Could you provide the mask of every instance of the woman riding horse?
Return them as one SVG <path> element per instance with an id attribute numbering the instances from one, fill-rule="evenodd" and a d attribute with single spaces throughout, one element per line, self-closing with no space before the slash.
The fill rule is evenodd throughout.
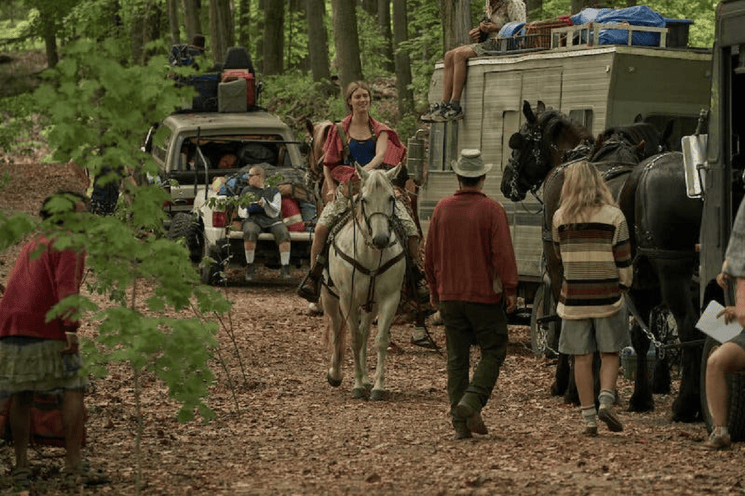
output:
<path id="1" fill-rule="evenodd" d="M 399 164 L 405 158 L 406 150 L 393 129 L 369 116 L 371 97 L 370 89 L 365 83 L 358 81 L 350 84 L 345 92 L 345 100 L 350 114 L 336 126 L 332 126 L 324 147 L 324 179 L 326 184 L 324 198 L 327 203 L 316 225 L 314 238 L 311 248 L 309 273 L 298 288 L 298 295 L 309 301 L 317 303 L 319 296 L 319 283 L 325 263 L 322 254 L 330 231 L 348 210 L 350 199 L 353 195 L 355 170 L 347 164 L 360 164 L 366 172 L 382 167 L 388 169 Z M 419 231 L 400 198 L 395 198 L 395 215 L 400 221 L 407 240 L 407 250 L 411 262 L 410 269 L 421 301 L 428 301 L 427 287 L 421 283 L 423 277 L 419 252 Z"/>

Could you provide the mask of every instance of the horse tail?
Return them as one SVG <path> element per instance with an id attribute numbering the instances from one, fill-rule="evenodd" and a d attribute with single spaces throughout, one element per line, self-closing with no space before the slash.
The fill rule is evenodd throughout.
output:
<path id="1" fill-rule="evenodd" d="M 326 324 L 323 337 L 323 346 L 330 351 L 342 351 L 346 349 L 347 341 L 347 324 L 341 313 L 338 303 L 332 308 L 327 308 L 324 305 L 324 317 Z M 330 315 L 331 312 L 335 312 L 339 315 L 339 319 L 342 324 L 338 336 L 335 337 L 333 330 L 333 321 Z"/>

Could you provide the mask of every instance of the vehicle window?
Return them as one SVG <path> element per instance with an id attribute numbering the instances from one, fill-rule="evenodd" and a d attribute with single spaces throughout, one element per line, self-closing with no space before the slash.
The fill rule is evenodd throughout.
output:
<path id="1" fill-rule="evenodd" d="M 591 131 L 593 123 L 593 113 L 592 109 L 577 109 L 573 110 L 570 110 L 569 115 L 570 120 L 575 123 L 582 126 Z"/>
<path id="2" fill-rule="evenodd" d="M 153 139 L 152 154 L 158 163 L 163 164 L 166 162 L 168 145 L 171 142 L 172 132 L 167 126 L 160 126 L 156 131 Z"/>

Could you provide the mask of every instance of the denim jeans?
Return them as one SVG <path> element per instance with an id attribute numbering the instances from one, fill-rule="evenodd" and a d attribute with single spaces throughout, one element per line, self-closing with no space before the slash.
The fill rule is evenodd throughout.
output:
<path id="1" fill-rule="evenodd" d="M 448 378 L 447 389 L 454 423 L 460 421 L 455 414 L 455 408 L 465 393 L 474 393 L 478 399 L 481 407 L 485 406 L 497 381 L 500 368 L 505 359 L 508 339 L 507 320 L 503 309 L 500 305 L 455 301 L 442 301 L 440 305 L 440 312 L 444 323 L 447 342 L 448 361 L 447 366 Z M 473 377 L 469 382 L 470 360 L 470 348 L 472 344 L 478 345 L 481 352 L 481 358 L 474 371 Z"/>

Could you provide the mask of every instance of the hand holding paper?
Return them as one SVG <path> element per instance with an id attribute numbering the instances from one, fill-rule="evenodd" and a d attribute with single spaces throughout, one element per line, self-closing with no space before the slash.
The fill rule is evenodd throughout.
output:
<path id="1" fill-rule="evenodd" d="M 731 312 L 716 301 L 711 301 L 704 311 L 696 325 L 697 328 L 721 343 L 723 343 L 730 340 L 741 332 L 742 328 L 738 322 L 733 317 L 728 314 Z"/>

